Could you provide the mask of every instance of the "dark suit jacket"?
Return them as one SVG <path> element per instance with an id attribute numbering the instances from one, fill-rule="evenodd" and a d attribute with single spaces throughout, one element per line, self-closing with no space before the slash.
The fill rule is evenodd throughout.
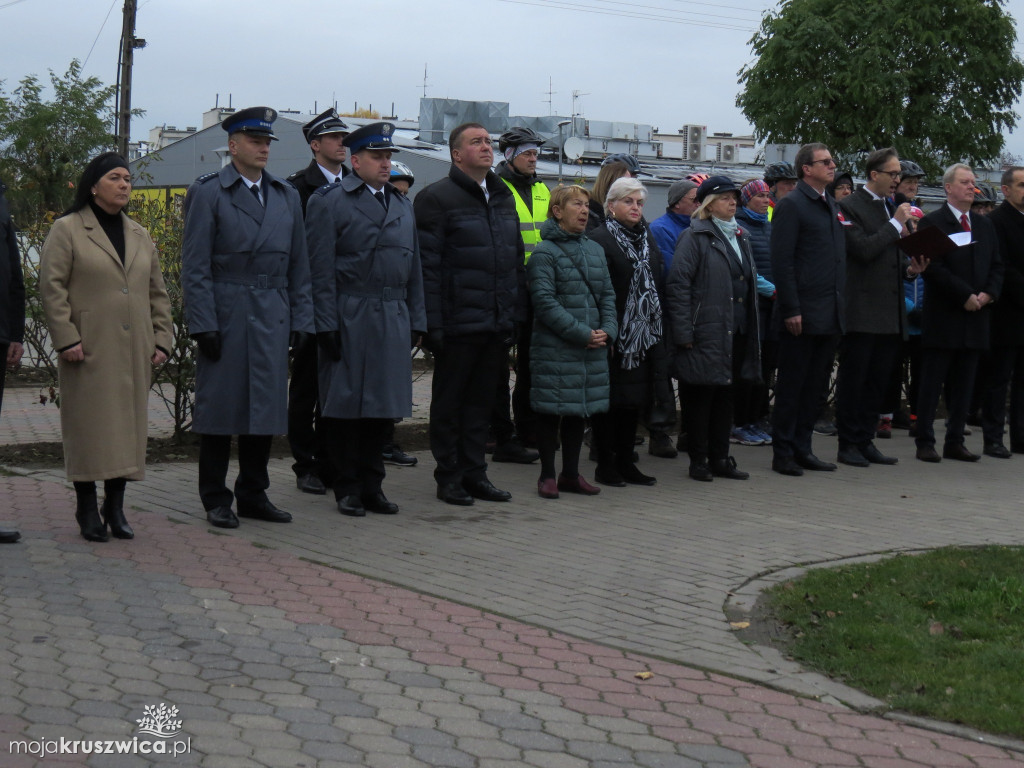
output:
<path id="1" fill-rule="evenodd" d="M 993 307 L 991 339 L 993 346 L 1015 346 L 1024 345 L 1024 214 L 1005 201 L 988 216 L 996 231 L 1000 255 L 1004 265 L 1003 284 L 999 301 Z"/>
<path id="2" fill-rule="evenodd" d="M 985 291 L 997 300 L 1001 292 L 1003 276 L 1003 265 L 999 253 L 995 227 L 987 217 L 970 214 L 972 233 L 972 243 L 954 250 L 931 262 L 923 275 L 925 282 L 922 341 L 924 347 L 951 349 L 987 349 L 989 345 L 991 306 L 970 313 L 963 307 L 970 295 Z M 940 208 L 924 217 L 919 228 L 937 227 L 948 235 L 963 231 L 960 223 L 944 202 Z"/>
<path id="3" fill-rule="evenodd" d="M 314 158 L 307 167 L 294 173 L 286 179 L 293 184 L 299 194 L 304 216 L 309 198 L 318 188 L 327 184 L 326 178 Z M 350 172 L 347 167 L 342 166 L 342 177 L 347 176 Z"/>
<path id="4" fill-rule="evenodd" d="M 8 204 L 5 194 L 6 186 L 0 180 L 0 346 L 15 342 L 21 343 L 24 338 L 25 314 L 25 290 L 21 259 L 14 226 L 11 220 Z M 5 363 L 0 359 L 0 366 Z"/>
<path id="5" fill-rule="evenodd" d="M 906 315 L 903 294 L 903 278 L 908 260 L 897 247 L 901 234 L 889 223 L 890 216 L 882 200 L 875 200 L 869 192 L 861 187 L 839 203 L 847 223 L 845 227 L 847 263 L 846 282 L 846 331 L 877 334 L 906 334 Z"/>
<path id="6" fill-rule="evenodd" d="M 845 332 L 846 243 L 838 205 L 830 195 L 823 201 L 809 184 L 801 180 L 795 189 L 775 206 L 772 222 L 771 249 L 772 271 L 777 293 L 777 307 L 781 320 L 801 315 L 804 334 L 837 334 Z"/>

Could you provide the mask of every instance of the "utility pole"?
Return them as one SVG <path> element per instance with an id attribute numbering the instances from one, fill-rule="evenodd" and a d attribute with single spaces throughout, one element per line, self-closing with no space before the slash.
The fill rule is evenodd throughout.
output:
<path id="1" fill-rule="evenodd" d="M 115 109 L 116 115 L 116 139 L 117 151 L 128 160 L 128 149 L 130 138 L 132 71 L 134 49 L 146 47 L 146 41 L 135 37 L 135 27 L 137 7 L 137 0 L 125 0 L 123 11 L 123 24 L 120 45 Z"/>

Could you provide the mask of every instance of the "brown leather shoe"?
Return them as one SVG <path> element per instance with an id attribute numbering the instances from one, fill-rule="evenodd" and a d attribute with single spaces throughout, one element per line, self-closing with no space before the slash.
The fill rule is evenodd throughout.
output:
<path id="1" fill-rule="evenodd" d="M 555 499 L 559 498 L 559 489 L 555 478 L 541 478 L 538 482 L 537 486 L 538 490 L 538 494 L 541 498 L 550 499 Z"/>
<path id="2" fill-rule="evenodd" d="M 937 463 L 941 461 L 941 458 L 933 446 L 923 446 L 917 448 L 916 455 L 916 459 L 926 462 L 933 463 Z"/>
<path id="3" fill-rule="evenodd" d="M 944 446 L 943 455 L 944 458 L 952 459 L 967 462 L 975 462 L 980 459 L 980 455 L 974 454 L 967 449 L 963 444 L 948 444 Z"/>

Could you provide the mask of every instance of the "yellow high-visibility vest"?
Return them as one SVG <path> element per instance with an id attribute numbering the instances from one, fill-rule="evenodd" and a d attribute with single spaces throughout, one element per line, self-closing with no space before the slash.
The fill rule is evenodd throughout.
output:
<path id="1" fill-rule="evenodd" d="M 525 256 L 524 263 L 528 261 L 532 252 L 541 239 L 540 231 L 541 223 L 547 219 L 550 196 L 550 192 L 544 183 L 540 181 L 535 182 L 531 187 L 532 197 L 532 212 L 526 205 L 520 194 L 510 181 L 503 178 L 503 180 L 512 192 L 515 200 L 516 208 L 520 224 L 520 231 L 525 247 Z"/>

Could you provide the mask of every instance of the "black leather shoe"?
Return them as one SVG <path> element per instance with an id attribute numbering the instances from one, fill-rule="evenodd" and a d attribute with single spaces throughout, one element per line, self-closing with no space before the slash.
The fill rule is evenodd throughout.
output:
<path id="1" fill-rule="evenodd" d="M 12 530 L 0 529 L 0 543 L 14 543 L 20 540 L 21 536 L 20 532 L 16 530 Z"/>
<path id="2" fill-rule="evenodd" d="M 338 500 L 337 505 L 339 512 L 345 515 L 355 517 L 364 517 L 366 514 L 366 510 L 359 496 L 353 494 L 345 496 Z"/>
<path id="3" fill-rule="evenodd" d="M 776 472 L 788 476 L 802 476 L 804 473 L 803 469 L 798 465 L 793 457 L 789 456 L 773 456 L 772 469 Z"/>
<path id="4" fill-rule="evenodd" d="M 868 467 L 870 464 L 869 460 L 854 446 L 846 446 L 839 449 L 836 460 L 840 463 L 856 467 Z"/>
<path id="5" fill-rule="evenodd" d="M 741 480 L 747 480 L 749 477 L 749 473 L 738 469 L 735 458 L 730 456 L 723 460 L 712 462 L 711 469 L 714 476 L 730 479 Z"/>
<path id="6" fill-rule="evenodd" d="M 980 455 L 971 453 L 963 444 L 946 444 L 943 450 L 943 458 L 945 458 L 967 462 L 975 462 L 980 459 Z"/>
<path id="7" fill-rule="evenodd" d="M 983 453 L 987 456 L 1005 459 L 1011 458 L 1012 454 L 1002 443 L 986 443 L 983 449 Z"/>
<path id="8" fill-rule="evenodd" d="M 496 502 L 507 502 L 513 497 L 510 492 L 496 488 L 487 478 L 475 481 L 463 480 L 463 489 L 471 496 L 480 500 Z"/>
<path id="9" fill-rule="evenodd" d="M 506 463 L 531 464 L 540 458 L 539 452 L 535 450 L 529 449 L 522 445 L 518 438 L 514 437 L 504 443 L 497 445 L 493 453 L 492 458 L 493 462 Z"/>
<path id="10" fill-rule="evenodd" d="M 390 502 L 382 492 L 377 492 L 371 495 L 366 495 L 362 497 L 362 505 L 367 510 L 378 514 L 393 515 L 399 513 L 399 508 L 397 504 Z"/>
<path id="11" fill-rule="evenodd" d="M 802 456 L 795 456 L 794 459 L 797 464 L 805 470 L 818 471 L 835 471 L 837 465 L 827 462 L 821 460 L 813 454 L 810 453 Z"/>
<path id="12" fill-rule="evenodd" d="M 282 523 L 288 523 L 292 521 L 292 515 L 275 507 L 269 500 L 263 500 L 255 504 L 238 504 L 238 516 L 248 518 L 262 520 L 267 522 Z"/>
<path id="13" fill-rule="evenodd" d="M 233 511 L 230 506 L 221 506 L 206 511 L 208 522 L 215 527 L 232 529 L 239 527 L 239 520 Z"/>
<path id="14" fill-rule="evenodd" d="M 613 487 L 626 487 L 627 484 L 618 471 L 611 467 L 598 465 L 595 469 L 594 477 L 596 482 L 602 485 Z"/>
<path id="15" fill-rule="evenodd" d="M 301 492 L 317 495 L 326 495 L 326 487 L 319 477 L 313 474 L 305 474 L 297 477 L 296 482 L 296 486 Z"/>
<path id="16" fill-rule="evenodd" d="M 443 486 L 439 486 L 437 490 L 437 498 L 449 504 L 461 506 L 469 506 L 474 504 L 474 499 L 462 486 L 457 483 L 450 483 Z"/>
<path id="17" fill-rule="evenodd" d="M 632 463 L 627 464 L 620 464 L 616 468 L 624 481 L 629 484 L 644 486 L 652 486 L 656 484 L 656 478 L 643 473 Z"/>
<path id="18" fill-rule="evenodd" d="M 674 445 L 669 435 L 663 432 L 652 432 L 648 446 L 648 454 L 660 458 L 672 459 L 677 457 L 678 451 Z"/>
<path id="19" fill-rule="evenodd" d="M 884 455 L 877 448 L 873 443 L 868 443 L 867 445 L 860 447 L 861 454 L 871 463 L 883 465 L 894 465 L 898 463 L 898 458 Z"/>
<path id="20" fill-rule="evenodd" d="M 89 485 L 88 489 L 83 491 L 76 487 L 77 504 L 76 509 L 76 519 L 79 525 L 82 537 L 89 541 L 98 542 L 107 542 L 109 538 L 105 521 L 100 517 L 94 483 Z"/>
<path id="21" fill-rule="evenodd" d="M 916 451 L 916 458 L 919 460 L 930 463 L 937 463 L 941 461 L 941 458 L 932 445 L 918 447 Z"/>
<path id="22" fill-rule="evenodd" d="M 698 481 L 707 482 L 713 481 L 713 475 L 706 461 L 702 462 L 690 462 L 688 473 L 690 478 Z"/>

